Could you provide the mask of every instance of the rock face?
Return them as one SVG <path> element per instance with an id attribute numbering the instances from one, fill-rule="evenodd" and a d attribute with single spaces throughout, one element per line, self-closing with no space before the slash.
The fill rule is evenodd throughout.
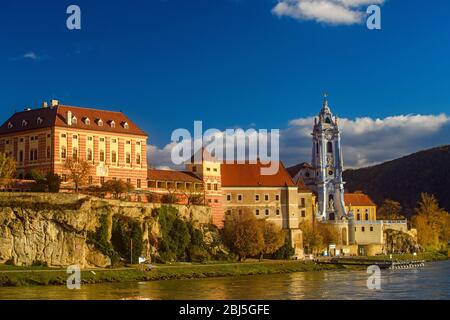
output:
<path id="1" fill-rule="evenodd" d="M 151 250 L 148 244 L 149 237 L 155 236 L 154 232 L 158 230 L 154 225 L 153 211 L 161 205 L 151 204 L 133 203 L 114 200 L 104 200 L 81 195 L 63 194 L 7 193 L 0 193 L 0 263 L 7 262 L 16 265 L 30 265 L 38 263 L 44 263 L 50 266 L 65 266 L 77 264 L 83 268 L 88 267 L 105 267 L 111 264 L 110 259 L 92 246 L 88 241 L 88 234 L 96 231 L 99 226 L 100 217 L 106 215 L 111 219 L 113 215 L 122 215 L 131 217 L 143 223 L 145 249 L 143 255 L 148 256 Z M 180 213 L 203 223 L 210 221 L 210 212 L 208 207 L 180 207 Z"/>

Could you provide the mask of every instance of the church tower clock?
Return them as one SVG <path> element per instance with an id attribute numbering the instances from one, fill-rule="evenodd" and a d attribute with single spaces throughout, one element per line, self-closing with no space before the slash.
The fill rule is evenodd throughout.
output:
<path id="1" fill-rule="evenodd" d="M 314 127 L 312 135 L 313 139 L 312 165 L 315 172 L 315 179 L 314 188 L 318 196 L 318 220 L 337 220 L 346 216 L 344 200 L 344 184 L 342 176 L 343 170 L 343 163 L 342 152 L 340 142 L 340 133 L 337 117 L 333 117 L 333 115 L 328 104 L 327 95 L 325 93 L 324 98 L 323 106 L 319 114 L 315 119 Z"/>

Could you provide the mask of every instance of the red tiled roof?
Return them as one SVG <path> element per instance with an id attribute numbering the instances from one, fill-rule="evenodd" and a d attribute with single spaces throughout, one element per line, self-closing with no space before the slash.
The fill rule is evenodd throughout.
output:
<path id="1" fill-rule="evenodd" d="M 347 206 L 351 205 L 354 206 L 376 206 L 376 204 L 372 201 L 368 195 L 361 193 L 345 193 L 344 196 L 344 201 Z"/>
<path id="2" fill-rule="evenodd" d="M 286 169 L 290 175 L 291 177 L 295 177 L 301 169 L 311 169 L 312 167 L 309 163 L 305 162 L 304 163 L 298 164 L 294 166 L 290 167 Z"/>
<path id="3" fill-rule="evenodd" d="M 148 169 L 148 180 L 168 181 L 173 182 L 191 182 L 202 183 L 202 180 L 192 173 L 191 172 L 181 171 L 164 170 L 152 169 Z"/>
<path id="4" fill-rule="evenodd" d="M 115 133 L 139 135 L 146 136 L 147 134 L 138 127 L 125 115 L 121 112 L 94 109 L 71 106 L 57 105 L 58 106 L 30 110 L 16 113 L 7 120 L 0 128 L 0 134 L 5 134 L 51 127 L 63 127 L 99 131 Z M 67 112 L 72 111 L 72 117 L 76 117 L 77 121 L 69 126 L 67 122 Z M 97 125 L 100 118 L 103 122 L 103 126 Z M 22 126 L 23 119 L 27 122 L 26 127 Z M 85 124 L 87 117 L 90 121 L 90 125 Z M 38 123 L 38 118 L 42 118 L 42 123 Z M 8 123 L 12 123 L 12 128 L 8 128 Z M 115 127 L 111 125 L 112 121 L 115 121 Z M 126 123 L 129 125 L 127 130 L 124 125 Z"/>
<path id="5" fill-rule="evenodd" d="M 261 169 L 266 166 L 259 162 L 256 164 L 240 164 L 236 163 L 232 164 L 221 164 L 222 187 L 283 187 L 287 186 L 292 187 L 295 185 L 290 176 L 281 162 L 279 164 L 279 171 L 274 175 L 261 175 Z"/>

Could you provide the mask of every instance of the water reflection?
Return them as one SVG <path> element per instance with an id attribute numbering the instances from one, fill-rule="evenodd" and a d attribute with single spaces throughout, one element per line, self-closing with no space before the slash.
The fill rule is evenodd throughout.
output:
<path id="1" fill-rule="evenodd" d="M 311 272 L 271 275 L 183 280 L 174 280 L 133 283 L 110 283 L 95 285 L 84 285 L 81 290 L 73 291 L 63 287 L 35 287 L 13 288 L 0 288 L 0 299 L 82 299 L 91 300 L 120 299 L 134 297 L 142 297 L 156 300 L 187 299 L 206 299 L 221 300 L 232 299 L 236 300 L 245 299 L 273 299 L 280 300 L 291 299 L 295 300 L 308 299 L 450 299 L 450 261 L 427 264 L 425 268 L 416 270 L 382 271 L 382 278 L 381 291 L 371 291 L 365 286 L 369 275 L 364 271 L 335 271 Z"/>

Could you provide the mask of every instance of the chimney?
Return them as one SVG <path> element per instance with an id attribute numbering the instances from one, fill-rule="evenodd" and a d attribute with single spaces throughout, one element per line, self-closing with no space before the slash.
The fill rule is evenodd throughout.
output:
<path id="1" fill-rule="evenodd" d="M 51 106 L 54 107 L 59 105 L 59 101 L 54 99 L 52 99 L 51 102 Z"/>
<path id="2" fill-rule="evenodd" d="M 42 103 L 42 108 L 47 108 L 48 107 L 48 103 L 45 101 L 43 102 Z"/>
<path id="3" fill-rule="evenodd" d="M 32 109 L 28 107 L 26 107 L 25 106 L 24 111 L 29 111 Z"/>
<path id="4" fill-rule="evenodd" d="M 71 111 L 67 111 L 67 123 L 70 127 L 72 124 L 72 113 Z"/>

